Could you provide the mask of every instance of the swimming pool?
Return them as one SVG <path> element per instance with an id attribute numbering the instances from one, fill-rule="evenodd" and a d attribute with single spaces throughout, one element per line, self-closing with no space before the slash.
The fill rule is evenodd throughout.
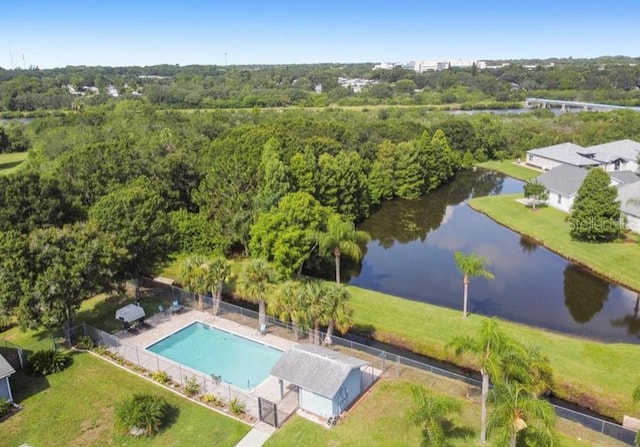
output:
<path id="1" fill-rule="evenodd" d="M 201 322 L 195 322 L 169 336 L 147 347 L 148 350 L 169 359 L 192 368 L 208 376 L 212 375 L 219 376 L 223 381 L 243 389 L 253 389 L 268 377 L 273 366 L 282 354 L 280 350 L 210 326 Z"/>

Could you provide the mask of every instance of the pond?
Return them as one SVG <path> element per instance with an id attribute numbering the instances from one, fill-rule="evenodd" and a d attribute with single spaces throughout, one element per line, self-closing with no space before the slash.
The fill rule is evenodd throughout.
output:
<path id="1" fill-rule="evenodd" d="M 454 251 L 472 252 L 487 257 L 495 279 L 471 278 L 469 289 L 469 312 L 493 316 L 534 326 L 605 341 L 640 343 L 640 325 L 639 306 L 640 294 L 607 281 L 572 263 L 530 240 L 496 223 L 486 216 L 471 209 L 466 202 L 471 197 L 522 192 L 522 182 L 491 171 L 461 171 L 452 183 L 413 201 L 399 200 L 389 201 L 359 227 L 371 235 L 371 240 L 366 246 L 361 264 L 350 273 L 349 284 L 431 304 L 462 310 L 463 292 L 462 276 L 454 260 Z"/>

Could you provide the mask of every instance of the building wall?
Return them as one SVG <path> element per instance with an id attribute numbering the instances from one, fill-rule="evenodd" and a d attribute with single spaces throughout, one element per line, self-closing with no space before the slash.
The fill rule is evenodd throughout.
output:
<path id="1" fill-rule="evenodd" d="M 12 396 L 9 383 L 9 378 L 8 377 L 0 379 L 0 399 L 6 399 L 12 401 Z"/>
<path id="2" fill-rule="evenodd" d="M 325 418 L 335 415 L 333 408 L 333 403 L 331 399 L 315 394 L 310 391 L 301 388 L 299 391 L 299 407 L 302 409 Z"/>
<path id="3" fill-rule="evenodd" d="M 361 371 L 359 368 L 351 371 L 345 380 L 340 390 L 333 399 L 333 410 L 335 415 L 338 415 L 348 408 L 353 401 L 358 398 L 362 391 L 362 380 Z"/>
<path id="4" fill-rule="evenodd" d="M 629 230 L 634 232 L 636 233 L 640 233 L 640 217 L 630 215 L 625 213 L 626 221 L 626 226 Z"/>
<path id="5" fill-rule="evenodd" d="M 532 154 L 528 152 L 527 153 L 526 163 L 532 166 L 537 167 L 544 170 L 550 170 L 556 167 L 561 165 L 562 163 Z"/>
<path id="6" fill-rule="evenodd" d="M 561 195 L 555 192 L 549 191 L 548 205 L 555 208 L 570 214 L 571 208 L 575 197 L 569 197 Z"/>

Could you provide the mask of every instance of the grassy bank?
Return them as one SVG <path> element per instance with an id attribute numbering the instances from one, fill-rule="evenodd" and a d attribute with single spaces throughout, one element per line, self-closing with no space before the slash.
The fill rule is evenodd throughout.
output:
<path id="1" fill-rule="evenodd" d="M 409 422 L 406 417 L 407 410 L 413 406 L 410 386 L 418 381 L 394 380 L 384 380 L 378 384 L 358 402 L 341 423 L 330 430 L 300 417 L 295 417 L 267 441 L 265 447 L 316 446 L 352 447 L 377 445 L 396 446 L 421 445 L 420 427 Z M 449 389 L 446 394 L 456 394 L 463 407 L 462 413 L 451 418 L 452 426 L 448 439 L 451 446 L 477 446 L 481 445 L 478 439 L 479 427 L 479 406 L 476 400 L 464 399 L 464 390 L 457 389 L 453 390 Z M 559 420 L 560 446 L 564 447 L 581 446 L 621 446 L 626 445 L 567 421 Z M 429 379 L 420 382 L 428 388 L 433 388 Z"/>
<path id="2" fill-rule="evenodd" d="M 516 339 L 538 347 L 550 360 L 556 379 L 554 391 L 559 396 L 592 408 L 597 411 L 621 421 L 623 414 L 632 414 L 630 395 L 635 385 L 640 384 L 640 371 L 629 366 L 640 364 L 640 348 L 635 344 L 607 344 L 564 335 L 504 321 L 500 324 L 504 331 Z M 476 367 L 472 358 L 457 358 L 444 347 L 453 337 L 461 335 L 472 335 L 478 332 L 485 317 L 473 315 L 464 321 L 459 311 L 393 297 L 373 291 L 350 287 L 356 325 L 381 341 L 403 346 L 415 352 L 470 367 Z"/>
<path id="3" fill-rule="evenodd" d="M 6 175 L 15 172 L 19 167 L 26 159 L 28 154 L 27 152 L 19 152 L 15 153 L 6 153 L 0 154 L 0 175 Z"/>
<path id="4" fill-rule="evenodd" d="M 640 245 L 636 243 L 623 242 L 597 243 L 581 242 L 572 240 L 569 235 L 569 224 L 564 220 L 567 214 L 550 207 L 545 207 L 534 212 L 515 201 L 521 195 L 505 195 L 477 198 L 469 200 L 469 205 L 474 209 L 486 214 L 499 223 L 510 228 L 519 233 L 527 235 L 551 250 L 570 260 L 586 266 L 598 274 L 640 292 L 640 275 L 638 275 L 638 261 L 640 257 Z"/>
<path id="5" fill-rule="evenodd" d="M 234 446 L 251 428 L 245 424 L 211 411 L 88 354 L 75 354 L 73 358 L 73 363 L 66 371 L 43 378 L 23 376 L 21 381 L 11 379 L 16 399 L 24 409 L 3 422 L 0 444 L 8 446 L 17 446 L 25 443 L 36 446 L 174 446 L 188 444 L 193 447 L 200 446 Z M 162 396 L 175 408 L 174 415 L 169 425 L 153 438 L 135 439 L 123 435 L 114 429 L 114 404 L 133 393 L 149 393 Z"/>
<path id="6" fill-rule="evenodd" d="M 507 175 L 523 181 L 528 181 L 542 174 L 541 172 L 522 166 L 516 164 L 512 161 L 503 161 L 493 160 L 478 164 L 477 166 L 486 169 L 488 169 L 503 173 Z"/>

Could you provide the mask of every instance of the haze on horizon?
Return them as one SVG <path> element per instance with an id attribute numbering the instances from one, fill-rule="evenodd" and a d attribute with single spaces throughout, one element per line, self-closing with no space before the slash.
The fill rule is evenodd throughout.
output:
<path id="1" fill-rule="evenodd" d="M 476 1 L 462 0 L 454 5 L 413 0 L 388 1 L 372 0 L 327 1 L 310 3 L 279 0 L 267 4 L 253 0 L 241 0 L 233 2 L 145 0 L 130 2 L 122 0 L 95 3 L 76 0 L 33 0 L 28 2 L 4 0 L 0 17 L 0 67 L 9 68 L 36 66 L 43 68 L 63 67 L 68 65 L 139 66 L 163 64 L 204 65 L 388 62 L 447 59 L 505 60 L 509 59 L 592 58 L 608 55 L 640 56 L 640 41 L 635 23 L 640 15 L 640 3 L 636 0 L 576 0 L 517 3 L 500 0 Z"/>

